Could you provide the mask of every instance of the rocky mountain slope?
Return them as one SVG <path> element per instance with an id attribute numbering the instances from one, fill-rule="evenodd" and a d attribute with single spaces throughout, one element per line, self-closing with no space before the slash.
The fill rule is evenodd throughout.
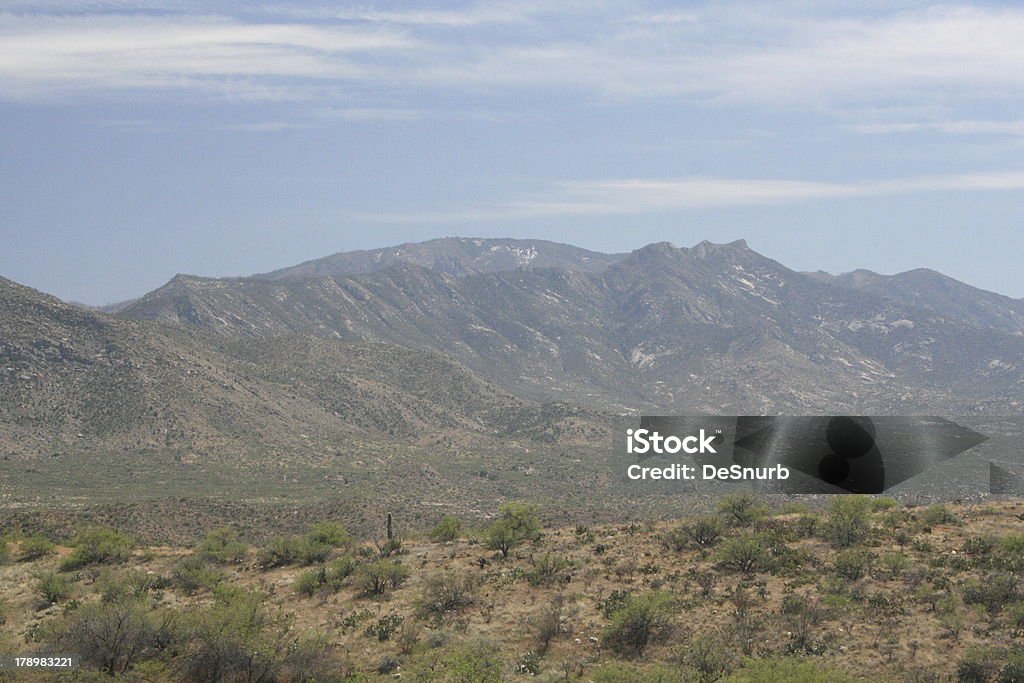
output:
<path id="1" fill-rule="evenodd" d="M 585 272 L 597 272 L 623 258 L 625 254 L 605 254 L 544 240 L 486 239 L 447 237 L 419 243 L 410 243 L 388 248 L 339 253 L 254 277 L 276 280 L 296 278 L 362 274 L 375 272 L 396 264 L 414 264 L 437 272 L 458 276 L 523 269 L 554 268 Z"/>
<path id="2" fill-rule="evenodd" d="M 1020 303 L 937 276 L 826 277 L 798 273 L 751 250 L 741 241 L 721 246 L 704 242 L 688 249 L 664 243 L 649 245 L 594 272 L 560 267 L 459 274 L 400 261 L 370 274 L 209 279 L 180 276 L 122 310 L 122 317 L 171 323 L 230 339 L 259 339 L 300 333 L 328 339 L 367 340 L 445 354 L 526 400 L 561 400 L 613 410 L 745 413 L 860 411 L 885 413 L 930 412 L 1019 412 L 1024 398 L 1024 335 L 1018 323 Z"/>

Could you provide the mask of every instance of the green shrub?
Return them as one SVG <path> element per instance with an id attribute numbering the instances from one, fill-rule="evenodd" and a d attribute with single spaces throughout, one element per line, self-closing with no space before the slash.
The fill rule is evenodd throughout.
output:
<path id="1" fill-rule="evenodd" d="M 956 669 L 956 675 L 958 683 L 989 683 L 999 669 L 995 652 L 987 648 L 971 647 L 961 658 Z"/>
<path id="2" fill-rule="evenodd" d="M 688 645 L 683 658 L 684 663 L 696 672 L 699 680 L 708 682 L 717 681 L 734 668 L 736 658 L 733 652 L 733 647 L 714 634 L 705 634 L 696 638 Z"/>
<path id="3" fill-rule="evenodd" d="M 769 545 L 764 534 L 746 533 L 730 539 L 722 544 L 717 557 L 718 561 L 728 568 L 748 575 L 761 571 L 768 571 L 770 567 Z"/>
<path id="4" fill-rule="evenodd" d="M 921 519 L 923 523 L 929 526 L 944 525 L 959 525 L 962 521 L 944 505 L 940 504 L 936 504 L 928 507 L 921 512 Z"/>
<path id="5" fill-rule="evenodd" d="M 526 573 L 526 578 L 531 585 L 549 587 L 560 581 L 567 576 L 566 572 L 573 567 L 573 563 L 568 559 L 549 552 L 547 552 L 533 559 L 533 565 Z"/>
<path id="6" fill-rule="evenodd" d="M 44 572 L 38 575 L 36 589 L 47 605 L 57 603 L 62 601 L 69 597 L 73 588 L 72 582 L 64 576 L 53 572 Z"/>
<path id="7" fill-rule="evenodd" d="M 313 525 L 305 536 L 307 540 L 313 544 L 325 545 L 334 548 L 348 547 L 352 542 L 352 536 L 344 526 L 339 523 L 333 522 L 320 522 Z"/>
<path id="8" fill-rule="evenodd" d="M 410 569 L 396 560 L 380 559 L 373 562 L 360 565 L 356 572 L 357 581 L 362 590 L 367 594 L 374 595 L 384 594 L 390 588 L 399 588 L 410 575 Z"/>
<path id="9" fill-rule="evenodd" d="M 663 640 L 668 637 L 672 629 L 675 606 L 671 595 L 658 591 L 650 591 L 629 599 L 624 606 L 613 613 L 610 624 L 605 630 L 602 638 L 604 645 L 621 657 L 639 657 L 650 643 Z"/>
<path id="10" fill-rule="evenodd" d="M 115 530 L 99 527 L 93 527 L 80 532 L 73 541 L 74 549 L 70 555 L 65 558 L 60 567 L 62 571 L 68 571 L 91 565 L 109 563 L 123 562 L 130 558 L 134 544 L 130 539 Z"/>
<path id="11" fill-rule="evenodd" d="M 389 641 L 398 631 L 404 620 L 403 616 L 396 614 L 388 614 L 366 628 L 363 634 L 368 637 L 375 638 L 380 642 Z"/>
<path id="12" fill-rule="evenodd" d="M 180 561 L 172 572 L 171 581 L 173 585 L 188 596 L 200 590 L 214 590 L 224 578 L 220 570 L 211 566 L 199 556 L 194 555 L 185 557 Z"/>
<path id="13" fill-rule="evenodd" d="M 880 497 L 872 498 L 871 507 L 873 511 L 878 512 L 886 511 L 898 507 L 899 503 L 896 499 L 889 496 L 878 496 Z"/>
<path id="14" fill-rule="evenodd" d="M 8 542 L 6 538 L 0 537 L 0 565 L 5 564 L 10 561 L 10 552 Z"/>
<path id="15" fill-rule="evenodd" d="M 851 548 L 840 552 L 836 556 L 834 563 L 834 569 L 839 576 L 850 581 L 856 581 L 866 574 L 875 560 L 875 556 L 868 550 Z"/>
<path id="16" fill-rule="evenodd" d="M 865 680 L 847 674 L 837 669 L 825 665 L 820 661 L 803 660 L 787 657 L 785 658 L 761 658 L 747 660 L 740 669 L 722 679 L 720 683 L 855 683 Z"/>
<path id="17" fill-rule="evenodd" d="M 32 561 L 53 553 L 56 545 L 43 536 L 34 535 L 23 538 L 20 543 L 20 559 L 24 561 Z"/>
<path id="18" fill-rule="evenodd" d="M 867 536 L 869 529 L 869 521 L 868 510 L 871 503 L 870 499 L 862 496 L 851 495 L 833 496 L 826 512 L 826 517 L 823 527 L 823 536 L 835 547 L 844 548 L 861 543 Z"/>
<path id="19" fill-rule="evenodd" d="M 990 614 L 996 614 L 1004 607 L 1016 601 L 1019 596 L 1020 577 L 1007 573 L 998 573 L 987 576 L 982 580 L 974 579 L 964 583 L 963 596 L 965 602 L 971 604 L 978 604 L 984 606 Z"/>
<path id="20" fill-rule="evenodd" d="M 647 683 L 685 683 L 686 679 L 681 671 L 675 668 L 659 664 L 649 664 L 614 662 L 606 662 L 587 672 L 587 680 L 597 683 L 636 683 L 640 681 Z"/>
<path id="21" fill-rule="evenodd" d="M 498 653 L 498 649 L 490 643 L 478 640 L 468 642 L 441 649 L 430 649 L 425 652 L 408 667 L 411 680 L 444 683 L 499 683 L 503 680 L 503 674 L 506 663 Z"/>
<path id="22" fill-rule="evenodd" d="M 430 531 L 430 538 L 435 542 L 441 543 L 444 542 L 451 542 L 455 540 L 461 535 L 462 529 L 461 522 L 455 516 L 446 516 Z"/>
<path id="23" fill-rule="evenodd" d="M 503 557 L 507 557 L 511 549 L 520 542 L 527 540 L 538 540 L 541 534 L 541 528 L 537 506 L 524 503 L 508 503 L 500 507 L 498 518 L 494 520 L 488 528 L 485 537 L 485 541 L 488 548 L 500 551 Z"/>
<path id="24" fill-rule="evenodd" d="M 439 620 L 450 614 L 456 613 L 473 604 L 475 597 L 475 590 L 479 584 L 478 580 L 471 575 L 452 571 L 446 571 L 427 578 L 420 596 L 417 602 L 417 611 L 421 617 L 431 617 Z"/>
<path id="25" fill-rule="evenodd" d="M 1010 655 L 1009 659 L 996 677 L 995 683 L 1021 683 L 1024 679 L 1024 652 L 1019 651 Z"/>
<path id="26" fill-rule="evenodd" d="M 196 554 L 204 560 L 221 564 L 234 564 L 239 562 L 245 557 L 248 547 L 239 541 L 234 531 L 228 528 L 221 528 L 208 533 L 196 548 Z"/>
<path id="27" fill-rule="evenodd" d="M 264 595 L 238 588 L 220 587 L 215 593 L 215 603 L 210 607 L 193 611 L 183 626 L 191 646 L 175 677 L 188 682 L 226 681 L 330 680 L 331 660 L 325 656 L 327 645 L 322 638 L 296 638 L 293 617 L 267 607 Z"/>
<path id="28" fill-rule="evenodd" d="M 716 509 L 723 517 L 728 525 L 736 527 L 748 527 L 757 519 L 765 515 L 767 511 L 756 496 L 748 492 L 740 492 L 722 497 L 716 504 Z"/>
<path id="29" fill-rule="evenodd" d="M 300 574 L 293 585 L 295 591 L 303 595 L 311 596 L 318 592 L 335 593 L 340 590 L 347 578 L 354 573 L 357 565 L 353 559 L 347 556 L 337 559 L 324 566 Z"/>

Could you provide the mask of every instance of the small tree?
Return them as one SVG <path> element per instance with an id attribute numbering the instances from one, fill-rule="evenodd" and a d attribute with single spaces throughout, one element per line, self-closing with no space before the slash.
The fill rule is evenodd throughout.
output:
<path id="1" fill-rule="evenodd" d="M 724 517 L 727 524 L 737 527 L 748 527 L 757 519 L 765 514 L 765 509 L 759 502 L 758 498 L 752 494 L 746 491 L 725 496 L 720 499 L 716 505 L 718 512 Z"/>
<path id="2" fill-rule="evenodd" d="M 221 528 L 208 533 L 196 548 L 196 554 L 205 561 L 221 564 L 231 564 L 239 562 L 243 559 L 247 551 L 247 546 L 239 541 L 234 531 L 228 528 Z"/>
<path id="3" fill-rule="evenodd" d="M 61 570 L 68 571 L 94 564 L 125 562 L 131 555 L 133 544 L 131 540 L 115 530 L 101 527 L 92 527 L 79 533 L 74 542 L 75 550 L 61 562 Z"/>
<path id="4" fill-rule="evenodd" d="M 455 516 L 446 516 L 430 531 L 430 537 L 433 541 L 441 543 L 454 541 L 460 536 L 462 529 L 461 522 Z"/>
<path id="5" fill-rule="evenodd" d="M 388 588 L 398 588 L 408 578 L 410 571 L 407 567 L 395 560 L 381 559 L 374 562 L 361 565 L 356 574 L 359 585 L 365 593 L 372 595 L 381 595 L 386 592 Z"/>
<path id="6" fill-rule="evenodd" d="M 674 611 L 674 604 L 670 595 L 657 591 L 651 591 L 628 600 L 626 604 L 612 615 L 611 623 L 606 629 L 603 635 L 603 643 L 617 654 L 624 657 L 639 657 L 650 643 L 666 638 L 671 630 Z"/>
<path id="7" fill-rule="evenodd" d="M 858 544 L 866 538 L 869 530 L 869 518 L 868 513 L 871 503 L 871 499 L 863 496 L 846 495 L 833 497 L 829 505 L 823 530 L 825 538 L 836 547 L 843 548 Z"/>
<path id="8" fill-rule="evenodd" d="M 767 569 L 769 548 L 765 538 L 758 534 L 747 533 L 729 540 L 723 544 L 718 555 L 719 561 L 727 567 L 745 574 L 752 574 Z"/>
<path id="9" fill-rule="evenodd" d="M 541 528 L 537 506 L 524 503 L 507 503 L 500 508 L 498 517 L 488 528 L 486 535 L 486 544 L 488 548 L 500 551 L 506 559 L 510 551 L 515 545 L 524 540 L 538 540 L 541 534 Z"/>

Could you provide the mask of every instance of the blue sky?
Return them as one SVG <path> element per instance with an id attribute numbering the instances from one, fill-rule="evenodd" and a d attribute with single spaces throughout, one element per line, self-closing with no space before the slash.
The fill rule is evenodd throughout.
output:
<path id="1" fill-rule="evenodd" d="M 1024 7 L 1011 3 L 826 2 L 696 3 L 583 2 L 373 3 L 66 2 L 0 2 L 0 274 L 66 298 L 99 304 L 139 295 L 180 272 L 208 275 L 249 274 L 340 251 L 453 235 L 545 238 L 605 251 L 625 251 L 662 239 L 681 245 L 746 238 L 752 247 L 796 269 L 897 271 L 928 266 L 982 287 L 1024 298 L 1019 262 L 1024 247 Z"/>

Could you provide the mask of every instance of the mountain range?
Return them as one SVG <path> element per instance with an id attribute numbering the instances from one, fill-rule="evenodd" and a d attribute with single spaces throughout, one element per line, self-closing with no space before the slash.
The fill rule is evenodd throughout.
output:
<path id="1" fill-rule="evenodd" d="M 624 255 L 607 255 L 542 241 L 447 238 L 383 250 L 342 254 L 260 276 L 218 279 L 182 275 L 111 313 L 75 306 L 0 277 L 0 453 L 22 464 L 0 476 L 0 497 L 17 495 L 31 478 L 42 492 L 62 480 L 69 491 L 84 491 L 88 476 L 110 491 L 132 484 L 187 481 L 188 492 L 244 483 L 249 492 L 268 480 L 266 469 L 299 468 L 272 476 L 302 482 L 388 482 L 372 491 L 377 497 L 437 489 L 437 500 L 478 501 L 528 490 L 537 467 L 586 469 L 579 491 L 562 486 L 556 494 L 578 496 L 606 484 L 609 473 L 592 454 L 611 443 L 613 420 L 640 413 L 808 414 L 833 413 L 995 415 L 1020 413 L 1024 396 L 1024 302 L 974 288 L 929 270 L 889 276 L 860 271 L 837 276 L 793 271 L 738 242 L 680 247 L 658 242 Z"/>

